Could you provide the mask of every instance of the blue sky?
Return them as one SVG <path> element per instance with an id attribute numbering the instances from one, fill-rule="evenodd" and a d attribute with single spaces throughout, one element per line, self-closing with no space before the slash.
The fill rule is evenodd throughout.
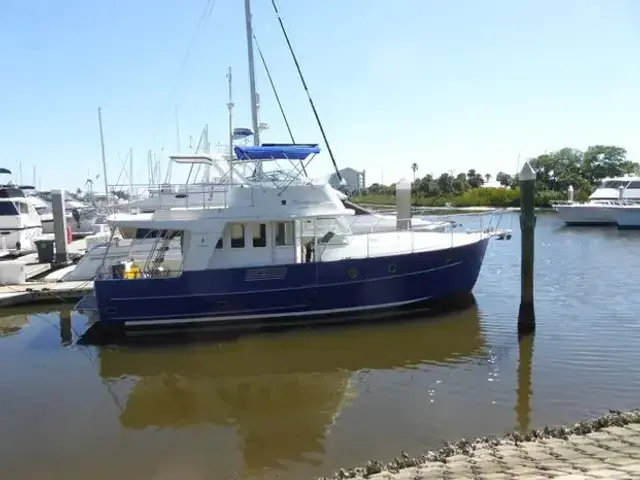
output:
<path id="1" fill-rule="evenodd" d="M 409 164 L 418 162 L 421 174 L 475 168 L 485 173 L 516 170 L 519 153 L 523 158 L 566 146 L 581 148 L 598 143 L 624 145 L 632 159 L 640 162 L 640 138 L 637 114 L 640 110 L 640 3 L 632 0 L 437 0 L 279 0 L 278 5 L 340 167 L 367 169 L 367 182 L 392 182 L 411 175 Z M 243 1 L 216 0 L 204 28 L 196 29 L 207 0 L 0 0 L 0 165 L 16 171 L 22 161 L 23 181 L 31 183 L 33 164 L 43 188 L 73 188 L 83 185 L 87 176 L 102 172 L 96 108 L 102 106 L 110 183 L 115 183 L 128 148 L 134 148 L 136 184 L 148 181 L 146 153 L 150 148 L 161 157 L 176 150 L 174 107 L 178 105 L 183 148 L 208 123 L 212 145 L 227 139 L 227 67 L 233 67 L 236 126 L 250 126 Z M 253 0 L 254 27 L 298 142 L 322 141 L 269 0 Z M 270 125 L 262 141 L 288 142 L 286 130 L 261 63 L 256 55 L 257 80 L 261 98 L 261 120 Z M 325 151 L 312 165 L 311 174 L 329 173 L 332 167 Z M 188 60 L 180 67 L 191 44 Z"/>

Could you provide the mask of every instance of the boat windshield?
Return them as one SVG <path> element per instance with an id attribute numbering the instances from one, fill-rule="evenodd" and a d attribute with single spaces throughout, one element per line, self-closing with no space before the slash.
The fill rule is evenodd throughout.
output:
<path id="1" fill-rule="evenodd" d="M 319 243 L 329 243 L 327 242 L 335 243 L 339 241 L 344 242 L 348 242 L 348 239 L 352 234 L 349 224 L 341 218 L 327 218 L 319 217 L 312 220 L 311 219 L 305 222 L 303 229 L 303 237 L 313 237 L 317 238 Z"/>
<path id="2" fill-rule="evenodd" d="M 611 180 L 604 182 L 604 183 L 601 188 L 615 188 L 624 187 L 629 183 L 628 181 L 616 180 Z"/>
<path id="3" fill-rule="evenodd" d="M 13 202 L 9 201 L 0 201 L 0 216 L 17 216 L 20 214 L 16 207 L 16 206 Z"/>

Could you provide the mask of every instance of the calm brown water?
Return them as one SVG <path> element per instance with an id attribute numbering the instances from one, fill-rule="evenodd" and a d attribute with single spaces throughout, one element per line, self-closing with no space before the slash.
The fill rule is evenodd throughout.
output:
<path id="1" fill-rule="evenodd" d="M 421 320 L 246 336 L 232 341 L 153 347 L 132 346 L 115 348 L 80 347 L 69 341 L 85 328 L 86 318 L 71 313 L 72 334 L 60 329 L 60 313 L 17 313 L 0 320 L 0 462 L 7 479 L 138 479 L 307 478 L 362 464 L 371 458 L 390 459 L 402 450 L 413 453 L 438 446 L 442 441 L 504 432 L 513 429 L 583 419 L 610 409 L 640 407 L 640 287 L 635 274 L 640 271 L 640 233 L 595 228 L 567 229 L 552 215 L 538 216 L 536 294 L 538 326 L 537 336 L 519 345 L 516 336 L 519 284 L 519 239 L 516 214 L 503 218 L 503 226 L 515 228 L 512 241 L 492 241 L 475 294 L 477 306 L 461 312 Z"/>

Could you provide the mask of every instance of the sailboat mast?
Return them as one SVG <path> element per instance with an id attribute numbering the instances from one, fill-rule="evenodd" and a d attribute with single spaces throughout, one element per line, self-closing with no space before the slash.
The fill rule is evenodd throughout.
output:
<path id="1" fill-rule="evenodd" d="M 176 138 L 176 143 L 177 153 L 181 152 L 180 135 L 180 127 L 179 120 L 178 107 L 176 104 L 174 113 L 175 113 Z"/>
<path id="2" fill-rule="evenodd" d="M 229 112 L 228 119 L 229 141 L 229 160 L 230 183 L 233 184 L 233 110 L 234 104 L 232 100 L 232 70 L 230 66 L 227 74 L 228 84 L 229 100 L 227 105 Z"/>
<path id="3" fill-rule="evenodd" d="M 252 121 L 254 145 L 260 145 L 260 137 L 258 117 L 258 101 L 256 89 L 254 57 L 253 40 L 252 20 L 251 9 L 251 0 L 245 0 L 245 13 L 246 27 L 247 45 L 248 59 L 249 73 L 250 89 L 251 105 Z"/>
<path id="4" fill-rule="evenodd" d="M 208 128 L 208 124 L 206 124 L 201 138 L 203 151 L 208 155 L 210 154 L 209 132 Z M 211 182 L 210 171 L 210 164 L 206 163 L 204 170 L 204 176 L 203 183 L 208 184 Z"/>
<path id="5" fill-rule="evenodd" d="M 98 114 L 99 128 L 101 148 L 102 165 L 103 169 L 103 177 L 106 197 L 107 207 L 109 206 L 109 193 L 107 177 L 107 171 L 104 141 L 102 119 L 101 113 L 101 109 L 99 106 L 98 110 Z"/>
<path id="6" fill-rule="evenodd" d="M 131 146 L 129 153 L 129 197 L 130 201 L 133 198 L 134 194 L 133 189 L 134 191 L 134 184 L 133 163 L 133 150 Z"/>

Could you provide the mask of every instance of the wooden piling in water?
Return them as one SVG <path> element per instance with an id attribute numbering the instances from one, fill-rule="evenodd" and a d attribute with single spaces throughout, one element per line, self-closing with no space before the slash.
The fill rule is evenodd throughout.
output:
<path id="1" fill-rule="evenodd" d="M 54 224 L 55 257 L 54 262 L 59 265 L 66 265 L 69 261 L 68 253 L 67 230 L 65 207 L 65 196 L 63 191 L 59 190 L 53 190 L 51 193 L 52 209 Z"/>
<path id="2" fill-rule="evenodd" d="M 520 217 L 521 241 L 521 295 L 518 319 L 518 336 L 526 335 L 535 331 L 534 290 L 534 235 L 536 219 L 534 208 L 534 201 L 536 177 L 535 173 L 527 161 L 519 174 L 521 212 Z"/>

